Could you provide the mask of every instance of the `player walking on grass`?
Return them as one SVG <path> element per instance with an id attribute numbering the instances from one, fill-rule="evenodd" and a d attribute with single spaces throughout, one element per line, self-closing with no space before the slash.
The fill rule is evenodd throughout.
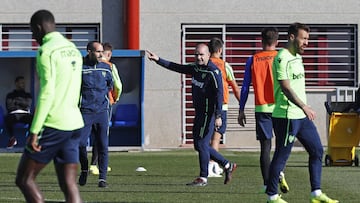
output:
<path id="1" fill-rule="evenodd" d="M 94 133 L 98 151 L 99 176 L 98 183 L 98 187 L 105 188 L 107 185 L 108 151 L 108 141 L 109 119 L 109 109 L 110 105 L 109 100 L 109 92 L 113 87 L 113 82 L 111 68 L 107 63 L 102 62 L 103 52 L 104 52 L 103 45 L 96 41 L 90 41 L 87 46 L 88 55 L 84 58 L 82 75 L 81 96 L 81 112 L 84 119 L 85 125 L 81 132 L 81 137 L 79 145 L 79 152 L 81 168 L 81 173 L 79 177 L 79 185 L 84 186 L 86 183 L 89 170 L 89 166 L 87 154 L 87 142 L 94 125 L 96 129 Z"/>
<path id="2" fill-rule="evenodd" d="M 79 129 L 83 127 L 84 125 L 79 106 L 82 64 L 82 58 L 81 54 L 74 44 L 64 37 L 58 32 L 55 31 L 55 21 L 52 13 L 46 10 L 39 10 L 32 15 L 30 23 L 33 37 L 40 45 L 36 58 L 37 65 L 36 66 L 40 82 L 40 87 L 35 114 L 30 130 L 30 134 L 17 170 L 16 184 L 22 192 L 27 202 L 36 203 L 40 203 L 44 202 L 44 198 L 35 180 L 40 171 L 53 159 L 55 167 L 60 188 L 65 196 L 65 202 L 78 203 L 82 202 L 76 180 L 79 159 L 78 152 Z"/>
<path id="3" fill-rule="evenodd" d="M 122 84 L 116 65 L 110 61 L 112 56 L 112 52 L 113 48 L 111 44 L 106 42 L 102 44 L 104 49 L 102 61 L 105 63 L 109 64 L 111 68 L 112 77 L 114 86 L 113 87 L 109 92 L 109 99 L 110 103 L 109 110 L 109 121 L 111 121 L 112 111 L 113 106 L 120 98 L 120 97 L 122 90 Z M 98 163 L 98 149 L 96 140 L 94 140 L 92 151 L 92 156 L 90 165 L 89 172 L 95 175 L 99 175 L 99 170 L 97 165 Z M 111 167 L 109 166 L 108 165 L 107 170 L 109 172 L 111 171 Z M 96 131 L 96 127 L 95 125 L 95 129 L 93 125 L 93 131 Z M 95 133 L 97 132 L 92 132 Z"/>
<path id="4" fill-rule="evenodd" d="M 267 27 L 262 30 L 262 45 L 263 51 L 257 53 L 249 58 L 246 63 L 243 84 L 241 90 L 240 105 L 239 110 L 238 123 L 245 128 L 246 118 L 244 111 L 248 96 L 249 88 L 252 83 L 254 89 L 255 107 L 256 133 L 256 138 L 260 143 L 260 166 L 264 185 L 260 192 L 265 194 L 269 173 L 269 169 L 271 160 L 270 155 L 272 143 L 273 131 L 272 117 L 271 115 L 273 111 L 275 99 L 274 100 L 272 68 L 273 60 L 277 53 L 276 49 L 275 49 L 278 43 L 278 37 L 279 37 L 277 28 L 273 27 Z M 289 189 L 283 172 L 282 171 L 279 180 L 280 188 L 283 193 L 287 193 Z"/>
<path id="5" fill-rule="evenodd" d="M 274 91 L 275 99 L 275 106 L 272 114 L 273 118 L 273 123 L 276 140 L 275 152 L 270 166 L 269 175 L 269 179 L 266 191 L 268 195 L 268 203 L 287 203 L 278 194 L 278 184 L 280 172 L 285 166 L 287 160 L 291 152 L 292 147 L 296 138 L 300 141 L 310 156 L 308 164 L 309 169 L 311 190 L 310 203 L 338 203 L 339 201 L 330 199 L 326 194 L 322 193 L 321 188 L 322 163 L 323 149 L 318 132 L 313 122 L 316 116 L 315 111 L 307 104 L 305 84 L 305 71 L 301 55 L 308 44 L 310 28 L 307 25 L 299 23 L 294 23 L 289 26 L 288 33 L 288 42 L 287 47 L 280 50 L 274 59 L 273 68 Z"/>
<path id="6" fill-rule="evenodd" d="M 193 186 L 207 186 L 208 169 L 208 165 L 210 158 L 220 164 L 225 170 L 225 177 L 224 184 L 228 184 L 232 178 L 232 174 L 236 168 L 236 164 L 226 160 L 223 156 L 210 146 L 210 140 L 213 134 L 215 128 L 217 130 L 222 126 L 221 113 L 223 101 L 223 90 L 221 74 L 220 70 L 210 60 L 210 54 L 208 46 L 204 44 L 197 44 L 195 52 L 195 64 L 185 65 L 178 64 L 164 60 L 148 50 L 148 58 L 154 61 L 165 68 L 179 73 L 192 75 L 192 93 L 193 105 L 195 109 L 195 114 L 193 130 L 194 147 L 198 152 L 200 168 L 200 175 L 193 182 L 186 184 Z"/>
<path id="7" fill-rule="evenodd" d="M 211 141 L 211 147 L 218 151 L 219 151 L 219 148 L 221 137 L 225 136 L 226 129 L 227 123 L 227 116 L 229 97 L 229 85 L 232 89 L 235 97 L 239 102 L 240 98 L 240 91 L 238 86 L 236 82 L 232 67 L 231 68 L 230 64 L 221 59 L 221 55 L 223 51 L 223 41 L 219 38 L 214 37 L 210 40 L 209 44 L 209 48 L 211 55 L 210 59 L 219 69 L 221 71 L 223 87 L 223 101 L 221 114 L 222 124 L 220 128 L 214 132 Z M 222 170 L 216 162 L 210 159 L 209 166 L 209 177 L 221 177 Z"/>

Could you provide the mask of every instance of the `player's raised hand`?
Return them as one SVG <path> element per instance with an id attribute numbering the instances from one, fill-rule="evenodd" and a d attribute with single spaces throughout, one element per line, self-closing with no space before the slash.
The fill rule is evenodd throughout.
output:
<path id="1" fill-rule="evenodd" d="M 158 57 L 155 53 L 148 51 L 150 50 L 146 50 L 148 57 L 148 59 L 154 61 L 158 61 L 159 59 L 159 55 Z"/>

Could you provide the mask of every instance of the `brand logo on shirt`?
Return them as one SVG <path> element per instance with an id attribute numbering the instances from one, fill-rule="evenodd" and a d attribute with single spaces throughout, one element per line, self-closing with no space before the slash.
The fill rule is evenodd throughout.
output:
<path id="1" fill-rule="evenodd" d="M 63 57 L 73 57 L 77 56 L 78 52 L 77 50 L 64 50 L 60 52 L 62 58 Z"/>
<path id="2" fill-rule="evenodd" d="M 305 76 L 304 73 L 300 73 L 298 74 L 293 74 L 293 78 L 294 80 L 299 79 L 305 78 L 303 77 Z"/>
<path id="3" fill-rule="evenodd" d="M 264 56 L 256 58 L 256 62 L 264 61 L 269 60 L 273 60 L 274 56 Z M 280 61 L 279 62 L 280 64 Z"/>
<path id="4" fill-rule="evenodd" d="M 198 87 L 203 88 L 204 84 L 203 82 L 200 82 L 196 80 L 193 78 L 192 79 L 192 83 L 193 85 Z"/>
<path id="5" fill-rule="evenodd" d="M 76 66 L 76 61 L 72 61 L 71 64 L 73 68 L 74 71 L 76 69 L 75 64 Z"/>
<path id="6" fill-rule="evenodd" d="M 103 71 L 102 72 L 103 77 L 106 77 L 106 73 L 107 72 Z"/>

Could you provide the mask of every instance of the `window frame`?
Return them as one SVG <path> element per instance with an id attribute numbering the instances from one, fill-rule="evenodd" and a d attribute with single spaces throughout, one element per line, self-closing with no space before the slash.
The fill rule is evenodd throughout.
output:
<path id="1" fill-rule="evenodd" d="M 358 41 L 357 24 L 307 24 L 310 28 L 310 36 L 309 45 L 304 54 L 302 55 L 306 73 L 306 87 L 307 91 L 323 91 L 328 92 L 338 87 L 353 88 L 358 88 Z M 224 40 L 224 49 L 222 58 L 229 63 L 233 67 L 236 80 L 238 85 L 241 86 L 244 73 L 245 64 L 248 57 L 261 50 L 261 28 L 268 26 L 273 26 L 278 28 L 280 37 L 277 49 L 284 47 L 287 42 L 287 32 L 288 24 L 193 24 L 182 24 L 181 61 L 186 64 L 194 62 L 194 51 L 197 43 L 207 43 L 211 37 L 218 37 Z M 194 116 L 194 109 L 192 108 L 191 85 L 191 77 L 182 74 L 182 117 L 183 121 L 182 128 L 182 144 L 192 144 L 192 123 Z M 227 131 L 238 130 L 255 130 L 255 121 L 248 120 L 247 128 L 239 128 L 237 123 L 233 122 L 235 115 L 236 109 L 230 107 L 229 111 L 230 119 L 228 117 L 228 126 Z M 349 70 L 329 70 L 329 67 L 342 67 L 343 65 L 347 66 Z M 336 35 L 345 35 L 348 34 L 348 39 L 336 39 Z M 337 64 L 329 60 L 330 58 L 335 62 L 337 58 L 346 62 Z M 333 55 L 337 52 L 352 53 L 347 55 L 345 54 Z M 326 46 L 330 43 L 335 43 L 334 47 Z M 332 36 L 331 39 L 324 39 L 324 36 Z M 332 78 L 329 76 L 339 76 L 340 78 Z M 338 80 L 343 80 L 343 84 L 339 84 Z M 248 45 L 246 46 L 236 46 L 236 44 Z M 350 47 L 344 47 L 344 43 L 348 45 Z M 330 82 L 336 83 L 331 86 Z M 332 56 L 328 56 L 330 51 Z M 329 30 L 328 34 L 325 30 Z M 315 70 L 313 66 L 317 66 Z M 350 80 L 347 76 L 351 76 Z M 228 37 L 232 35 L 235 37 Z"/>

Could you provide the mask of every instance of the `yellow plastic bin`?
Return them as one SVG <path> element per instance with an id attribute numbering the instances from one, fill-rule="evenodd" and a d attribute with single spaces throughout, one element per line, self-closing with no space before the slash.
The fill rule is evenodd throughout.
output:
<path id="1" fill-rule="evenodd" d="M 329 129 L 328 146 L 328 153 L 325 157 L 325 166 L 350 166 L 353 164 L 358 167 L 359 164 L 359 158 L 355 153 L 355 149 L 358 145 L 360 140 L 360 115 L 357 113 L 345 113 L 333 112 L 330 117 Z"/>

